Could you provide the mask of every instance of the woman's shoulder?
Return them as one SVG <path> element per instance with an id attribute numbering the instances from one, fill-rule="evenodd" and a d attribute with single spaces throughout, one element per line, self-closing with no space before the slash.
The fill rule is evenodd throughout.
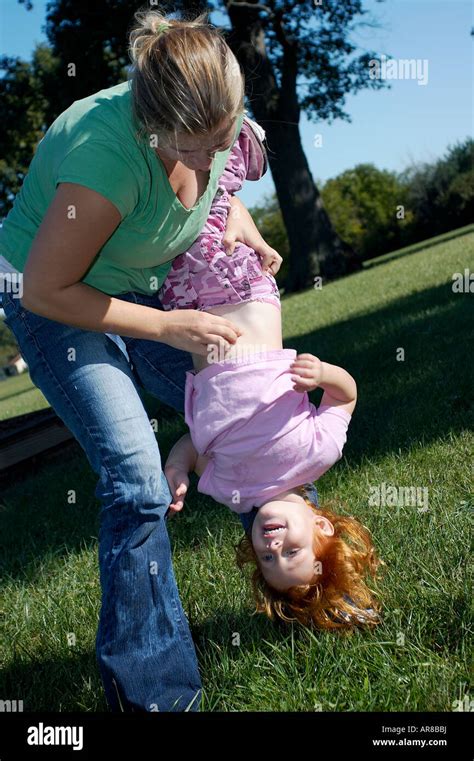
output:
<path id="1" fill-rule="evenodd" d="M 52 140 L 56 142 L 65 141 L 71 147 L 81 142 L 92 139 L 105 141 L 109 143 L 120 140 L 126 147 L 129 140 L 132 147 L 134 142 L 138 145 L 132 111 L 130 83 L 126 81 L 110 87 L 105 88 L 84 97 L 76 100 L 57 117 L 48 129 L 44 137 L 45 141 Z"/>
<path id="2" fill-rule="evenodd" d="M 51 125 L 38 145 L 30 168 L 32 177 L 37 180 L 36 185 L 50 188 L 51 194 L 59 182 L 71 182 L 81 184 L 103 195 L 116 205 L 123 217 L 129 215 L 138 207 L 142 193 L 146 194 L 150 176 L 147 154 L 137 135 L 132 113 L 131 94 L 128 81 L 100 90 L 84 98 L 74 101 Z"/>

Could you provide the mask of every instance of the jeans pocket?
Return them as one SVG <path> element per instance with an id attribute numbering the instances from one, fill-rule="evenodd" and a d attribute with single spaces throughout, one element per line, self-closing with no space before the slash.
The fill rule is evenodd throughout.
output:
<path id="1" fill-rule="evenodd" d="M 39 329 L 45 326 L 52 326 L 53 321 L 56 326 L 57 322 L 50 320 L 50 319 L 24 308 L 23 308 L 18 313 L 18 315 L 22 321 L 27 331 L 30 335 L 34 335 Z"/>
<path id="2" fill-rule="evenodd" d="M 4 319 L 4 323 L 11 329 L 12 324 L 16 318 L 20 317 L 24 310 L 19 299 L 14 299 L 12 295 L 8 292 L 3 293 L 2 306 L 5 315 Z"/>
<path id="3" fill-rule="evenodd" d="M 16 320 L 20 320 L 20 324 L 24 326 L 29 330 L 34 326 L 36 320 L 41 321 L 46 319 L 32 312 L 31 312 L 22 305 L 21 299 L 12 295 L 10 292 L 4 293 L 2 305 L 5 315 L 5 323 L 11 328 Z"/>

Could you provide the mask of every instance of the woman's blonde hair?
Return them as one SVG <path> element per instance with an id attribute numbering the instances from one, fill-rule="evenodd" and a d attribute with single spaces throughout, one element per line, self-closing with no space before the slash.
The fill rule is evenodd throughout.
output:
<path id="1" fill-rule="evenodd" d="M 287 622 L 297 620 L 303 625 L 326 629 L 351 629 L 361 625 L 374 626 L 380 622 L 379 614 L 381 606 L 375 598 L 376 594 L 365 582 L 364 576 L 367 572 L 377 578 L 376 571 L 384 562 L 377 558 L 369 530 L 353 517 L 340 515 L 326 507 L 320 508 L 313 503 L 302 486 L 299 491 L 308 505 L 317 515 L 326 517 L 334 525 L 334 534 L 323 538 L 315 531 L 313 542 L 314 557 L 320 562 L 320 572 L 316 572 L 310 583 L 291 587 L 284 592 L 276 590 L 268 584 L 262 572 L 252 542 L 249 530 L 235 547 L 237 565 L 241 570 L 249 563 L 253 569 L 251 581 L 257 612 L 265 613 L 271 620 L 277 617 Z"/>
<path id="2" fill-rule="evenodd" d="M 161 137 L 168 140 L 182 134 L 201 136 L 218 129 L 236 118 L 244 109 L 244 78 L 237 60 L 225 40 L 221 31 L 207 23 L 208 12 L 204 12 L 192 19 L 174 19 L 156 10 L 139 10 L 134 17 L 136 23 L 129 33 L 129 52 L 132 63 L 130 75 L 134 115 L 138 122 L 138 131 L 143 134 L 154 135 L 159 145 Z"/>

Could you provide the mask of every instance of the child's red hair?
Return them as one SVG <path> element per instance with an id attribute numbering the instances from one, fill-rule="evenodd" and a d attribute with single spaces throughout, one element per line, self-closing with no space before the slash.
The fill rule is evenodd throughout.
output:
<path id="1" fill-rule="evenodd" d="M 268 584 L 259 566 L 258 559 L 252 544 L 250 530 L 235 547 L 237 564 L 241 570 L 248 564 L 254 566 L 251 580 L 256 606 L 256 612 L 264 612 L 271 620 L 276 616 L 285 621 L 296 620 L 307 626 L 313 625 L 322 629 L 349 629 L 361 625 L 374 626 L 380 622 L 380 606 L 375 597 L 376 593 L 368 587 L 363 576 L 368 573 L 377 579 L 376 569 L 385 563 L 377 557 L 369 529 L 353 517 L 340 515 L 326 507 L 317 507 L 308 496 L 304 485 L 299 489 L 309 507 L 319 515 L 326 517 L 334 526 L 334 535 L 322 537 L 315 528 L 313 547 L 315 557 L 320 563 L 321 573 L 316 573 L 309 584 L 294 586 L 283 592 L 275 589 Z"/>

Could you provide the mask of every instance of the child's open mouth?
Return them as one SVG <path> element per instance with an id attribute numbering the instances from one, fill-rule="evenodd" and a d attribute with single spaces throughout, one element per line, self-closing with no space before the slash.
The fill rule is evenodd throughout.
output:
<path id="1" fill-rule="evenodd" d="M 281 531 L 285 528 L 283 525 L 279 524 L 265 524 L 263 527 L 263 532 L 264 536 L 267 536 L 272 535 Z"/>

